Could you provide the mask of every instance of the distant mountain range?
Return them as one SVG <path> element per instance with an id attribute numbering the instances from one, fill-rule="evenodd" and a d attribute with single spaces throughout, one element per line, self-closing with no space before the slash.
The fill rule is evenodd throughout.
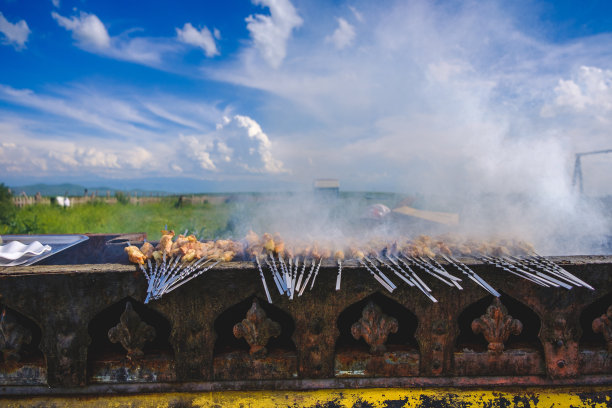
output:
<path id="1" fill-rule="evenodd" d="M 106 195 L 108 190 L 112 195 L 116 191 L 130 193 L 134 192 L 145 195 L 206 194 L 240 192 L 274 192 L 312 190 L 311 184 L 303 185 L 296 183 L 271 179 L 255 180 L 203 180 L 180 177 L 156 178 L 124 179 L 100 179 L 94 180 L 72 179 L 60 184 L 52 184 L 43 179 L 33 179 L 25 182 L 20 178 L 11 178 L 7 175 L 4 180 L 0 180 L 16 194 L 24 192 L 28 195 L 35 195 L 38 191 L 44 196 L 56 196 L 61 195 L 82 196 L 86 188 L 89 194 L 97 191 L 99 196 Z"/>
<path id="2" fill-rule="evenodd" d="M 86 191 L 88 195 L 95 193 L 99 196 L 106 196 L 107 192 L 110 192 L 110 195 L 114 195 L 116 191 L 120 191 L 131 194 L 136 193 L 139 195 L 169 195 L 170 193 L 163 191 L 153 191 L 138 189 L 122 190 L 105 187 L 86 187 L 82 185 L 68 183 L 53 185 L 40 183 L 36 184 L 19 186 L 9 186 L 14 196 L 15 195 L 19 195 L 23 192 L 29 196 L 33 196 L 39 193 L 43 196 L 84 196 Z"/>

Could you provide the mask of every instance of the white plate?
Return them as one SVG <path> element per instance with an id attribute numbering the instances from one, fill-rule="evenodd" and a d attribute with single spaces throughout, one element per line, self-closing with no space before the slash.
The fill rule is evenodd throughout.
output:
<path id="1" fill-rule="evenodd" d="M 87 235 L 65 234 L 42 234 L 38 235 L 3 235 L 2 238 L 6 244 L 17 241 L 17 242 L 28 245 L 37 241 L 44 246 L 48 246 L 52 249 L 49 251 L 44 251 L 37 255 L 27 255 L 12 261 L 4 259 L 0 257 L 0 268 L 11 266 L 22 265 L 26 266 L 34 264 L 44 259 L 85 241 L 89 239 Z"/>
<path id="2" fill-rule="evenodd" d="M 0 245 L 0 261 L 4 260 L 7 261 L 14 261 L 25 256 L 32 256 L 39 255 L 47 251 L 51 251 L 51 246 L 42 244 L 38 241 L 34 241 L 26 245 L 18 241 L 13 241 L 5 245 Z"/>

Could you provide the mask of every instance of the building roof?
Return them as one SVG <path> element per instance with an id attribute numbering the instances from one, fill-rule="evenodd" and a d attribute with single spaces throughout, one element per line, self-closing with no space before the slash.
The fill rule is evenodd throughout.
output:
<path id="1" fill-rule="evenodd" d="M 317 188 L 339 188 L 339 180 L 337 179 L 316 179 L 314 183 L 314 187 Z"/>

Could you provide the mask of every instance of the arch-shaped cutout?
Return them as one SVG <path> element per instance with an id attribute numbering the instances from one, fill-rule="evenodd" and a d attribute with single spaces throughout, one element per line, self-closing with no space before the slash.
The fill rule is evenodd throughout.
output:
<path id="1" fill-rule="evenodd" d="M 514 319 L 518 319 L 522 324 L 522 330 L 520 334 L 516 335 L 510 335 L 504 343 L 504 350 L 519 349 L 532 349 L 543 353 L 543 348 L 538 336 L 540 330 L 541 322 L 539 316 L 532 310 L 521 302 L 502 292 L 501 293 L 500 301 L 507 309 L 510 316 Z M 472 330 L 471 326 L 473 320 L 479 318 L 486 313 L 487 308 L 493 303 L 494 297 L 489 295 L 472 304 L 465 308 L 458 318 L 459 332 L 456 342 L 456 350 L 471 350 L 477 352 L 486 352 L 488 347 L 488 343 L 482 334 L 475 334 Z"/>
<path id="2" fill-rule="evenodd" d="M 9 344 L 5 345 L 6 349 L 0 353 L 0 365 L 9 369 L 0 369 L 0 385 L 33 385 L 47 383 L 45 357 L 39 347 L 42 339 L 42 330 L 34 321 L 18 311 L 0 303 L 0 319 L 2 323 L 4 333 L 9 339 Z M 5 341 L 3 336 L 1 344 Z"/>
<path id="3" fill-rule="evenodd" d="M 119 323 L 121 315 L 125 311 L 127 302 L 130 302 L 134 310 L 146 324 L 154 327 L 155 331 L 155 338 L 144 345 L 143 350 L 145 356 L 150 355 L 168 354 L 173 355 L 173 350 L 169 342 L 171 327 L 170 322 L 162 315 L 158 312 L 131 298 L 127 297 L 99 312 L 90 322 L 88 326 L 88 330 L 91 340 L 88 353 L 89 359 L 97 359 L 111 355 L 120 355 L 125 356 L 126 351 L 120 343 L 113 343 L 108 339 L 108 331 Z"/>
<path id="4" fill-rule="evenodd" d="M 214 348 L 214 380 L 235 380 L 239 378 L 245 378 L 258 380 L 267 379 L 282 379 L 295 378 L 297 374 L 297 357 L 296 348 L 291 337 L 295 328 L 295 324 L 292 318 L 288 313 L 258 297 L 252 295 L 244 300 L 230 307 L 220 314 L 214 322 L 214 326 L 217 336 Z M 235 338 L 233 329 L 236 324 L 240 323 L 245 319 L 248 312 L 254 304 L 254 300 L 257 300 L 259 310 L 263 310 L 267 318 L 280 325 L 280 334 L 276 337 L 270 337 L 265 346 L 265 350 L 256 351 L 250 347 L 244 338 Z M 243 332 L 253 333 L 250 329 L 246 329 L 247 324 L 240 327 Z M 277 332 L 279 326 L 273 325 L 277 327 L 272 331 Z"/>
<path id="5" fill-rule="evenodd" d="M 359 301 L 349 306 L 341 312 L 338 318 L 337 325 L 340 333 L 336 343 L 336 349 L 341 348 L 354 348 L 364 350 L 370 349 L 363 338 L 355 339 L 351 333 L 351 326 L 361 318 L 363 309 L 371 301 L 381 309 L 383 313 L 398 320 L 398 329 L 396 333 L 389 333 L 386 344 L 390 346 L 399 346 L 404 349 L 411 349 L 418 350 L 418 343 L 415 337 L 415 333 L 418 325 L 418 319 L 412 312 L 394 300 L 378 292 L 376 292 Z"/>
<path id="6" fill-rule="evenodd" d="M 412 312 L 394 300 L 376 292 L 349 306 L 339 314 L 337 325 L 340 333 L 336 343 L 334 368 L 336 377 L 394 377 L 415 376 L 419 374 L 420 357 L 418 345 L 415 335 L 418 324 L 418 318 Z M 367 327 L 370 321 L 376 322 L 383 314 L 397 321 L 397 333 L 389 332 L 383 347 L 373 347 L 367 344 L 362 335 L 356 340 L 352 334 L 352 326 L 357 323 L 357 330 Z M 361 321 L 364 308 L 368 308 L 368 317 L 365 321 Z M 383 325 L 390 329 L 389 319 L 385 319 Z M 373 343 L 381 343 L 385 337 L 378 337 Z M 371 301 L 378 309 L 369 307 Z"/>
<path id="7" fill-rule="evenodd" d="M 12 322 L 22 327 L 29 332 L 31 339 L 29 342 L 21 344 L 19 355 L 19 362 L 24 364 L 42 362 L 44 358 L 42 351 L 39 348 L 42 337 L 42 332 L 37 324 L 26 316 L 15 310 L 0 303 L 0 316 L 6 311 L 6 318 L 10 318 Z M 3 360 L 2 354 L 0 354 L 0 361 Z"/>
<path id="8" fill-rule="evenodd" d="M 158 312 L 131 298 L 127 297 L 99 312 L 90 322 L 88 326 L 88 331 L 91 341 L 88 350 L 88 361 L 87 368 L 90 381 L 96 383 L 175 381 L 176 375 L 174 364 L 174 353 L 169 341 L 171 330 L 170 322 Z M 109 338 L 109 330 L 116 327 L 119 323 L 122 315 L 126 310 L 126 306 L 129 301 L 133 310 L 146 325 L 154 327 L 155 333 L 154 338 L 147 340 L 142 347 L 142 356 L 134 357 L 128 357 L 128 352 L 119 342 L 113 343 Z"/>
<path id="9" fill-rule="evenodd" d="M 595 333 L 592 328 L 593 320 L 600 317 L 605 314 L 607 310 L 612 304 L 612 293 L 608 293 L 608 294 L 587 306 L 581 313 L 580 318 L 580 323 L 582 331 L 582 335 L 580 339 L 580 349 L 606 349 L 607 345 L 602 333 Z"/>
<path id="10" fill-rule="evenodd" d="M 290 351 L 295 351 L 296 347 L 291 338 L 295 329 L 295 324 L 291 316 L 281 309 L 263 299 L 258 298 L 254 294 L 223 311 L 216 319 L 214 323 L 214 327 L 217 337 L 214 348 L 214 355 L 218 355 L 234 351 L 249 351 L 249 346 L 244 338 L 236 338 L 233 333 L 233 327 L 244 319 L 248 311 L 251 307 L 256 297 L 260 306 L 264 311 L 268 318 L 280 324 L 281 328 L 281 334 L 277 337 L 271 337 L 266 347 L 269 351 L 277 350 Z"/>
<path id="11" fill-rule="evenodd" d="M 580 356 L 580 370 L 582 374 L 607 374 L 612 372 L 612 358 L 610 358 L 610 349 L 602 332 L 596 333 L 593 329 L 593 321 L 604 315 L 612 304 L 612 293 L 609 293 L 584 308 L 580 316 L 580 324 L 582 331 L 582 335 L 579 342 Z M 600 319 L 600 329 L 605 330 L 607 329 Z"/>

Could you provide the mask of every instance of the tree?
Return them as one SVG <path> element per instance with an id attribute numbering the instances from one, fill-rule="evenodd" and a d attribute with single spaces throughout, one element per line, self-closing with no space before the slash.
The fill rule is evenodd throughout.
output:
<path id="1" fill-rule="evenodd" d="M 8 187 L 1 183 L 0 184 L 0 225 L 8 225 L 14 222 L 14 218 L 16 214 L 16 208 L 12 200 L 12 194 Z"/>

